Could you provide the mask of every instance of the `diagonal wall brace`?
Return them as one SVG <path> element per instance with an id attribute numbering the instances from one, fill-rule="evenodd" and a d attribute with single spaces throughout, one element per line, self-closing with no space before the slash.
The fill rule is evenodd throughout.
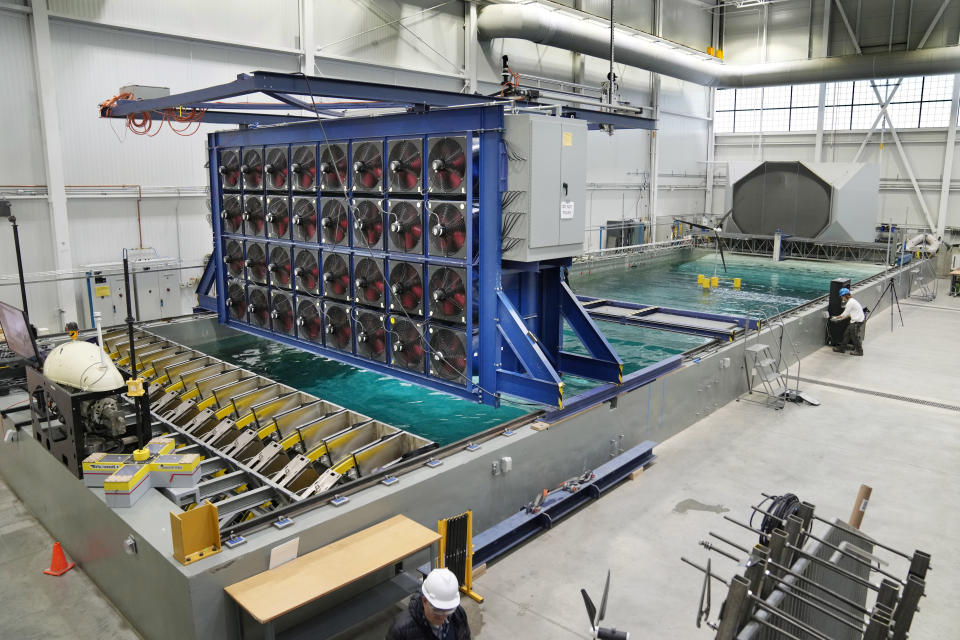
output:
<path id="1" fill-rule="evenodd" d="M 561 311 L 564 318 L 592 357 L 587 357 L 562 351 L 559 355 L 559 370 L 565 373 L 608 382 L 622 383 L 622 361 L 617 355 L 590 316 L 580 303 L 577 297 L 566 283 L 560 282 Z"/>

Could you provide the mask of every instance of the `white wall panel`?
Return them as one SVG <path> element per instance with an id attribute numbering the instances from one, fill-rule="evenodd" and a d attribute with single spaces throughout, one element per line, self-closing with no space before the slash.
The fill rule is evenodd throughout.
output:
<path id="1" fill-rule="evenodd" d="M 294 56 L 228 48 L 223 46 L 184 42 L 162 37 L 151 37 L 97 27 L 66 23 L 55 23 L 51 27 L 60 117 L 67 184 L 124 184 L 196 186 L 208 183 L 204 168 L 205 133 L 215 127 L 205 126 L 194 136 L 187 138 L 176 135 L 166 127 L 155 137 L 137 136 L 126 130 L 123 121 L 99 119 L 97 105 L 117 92 L 125 84 L 167 86 L 175 93 L 229 81 L 239 73 L 260 69 L 292 72 L 297 70 L 297 62 Z"/>
<path id="2" fill-rule="evenodd" d="M 0 152 L 0 185 L 15 184 L 42 184 L 45 180 L 44 159 L 42 147 L 36 88 L 34 81 L 34 66 L 29 19 L 25 16 L 0 11 L 0 49 L 3 53 L 3 63 L 0 67 L 0 122 L 4 122 Z"/>
<path id="3" fill-rule="evenodd" d="M 194 0 L 164 0 L 158 3 L 126 0 L 47 0 L 52 17 L 60 15 L 151 30 L 186 33 L 198 36 L 268 46 L 296 48 L 298 44 L 298 0 L 205 0 L 201 2 Z"/>
<path id="4" fill-rule="evenodd" d="M 463 3 L 452 2 L 430 11 L 423 11 L 440 3 L 433 0 L 387 2 L 371 0 L 316 0 L 315 9 L 316 41 L 320 53 L 420 70 L 460 73 L 463 67 L 463 42 L 464 34 Z"/>
<path id="5" fill-rule="evenodd" d="M 24 271 L 28 274 L 53 270 L 55 266 L 50 250 L 51 229 L 46 199 L 11 199 L 12 213 L 17 219 L 21 244 Z M 12 229 L 4 220 L 0 232 L 0 299 L 19 308 L 21 303 L 15 251 L 13 250 Z M 28 304 L 32 322 L 39 327 L 56 327 L 59 323 L 57 312 L 57 291 L 54 283 L 42 284 L 31 284 L 27 286 Z"/>

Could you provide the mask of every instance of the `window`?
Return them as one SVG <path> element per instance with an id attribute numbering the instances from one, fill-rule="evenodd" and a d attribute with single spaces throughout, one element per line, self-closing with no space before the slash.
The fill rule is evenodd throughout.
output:
<path id="1" fill-rule="evenodd" d="M 953 75 L 941 75 L 883 80 L 827 83 L 825 87 L 824 130 L 861 130 L 883 125 L 878 100 L 889 103 L 886 113 L 897 128 L 947 127 L 950 118 Z M 737 133 L 807 131 L 816 131 L 820 84 L 807 84 L 762 88 L 718 90 L 716 94 L 714 127 L 717 133 Z"/>

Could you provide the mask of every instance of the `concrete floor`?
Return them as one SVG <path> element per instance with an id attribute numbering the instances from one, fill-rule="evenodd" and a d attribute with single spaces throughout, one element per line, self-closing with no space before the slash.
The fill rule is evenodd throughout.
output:
<path id="1" fill-rule="evenodd" d="M 955 363 L 960 362 L 960 299 L 941 294 L 934 302 L 903 301 L 904 326 L 890 332 L 888 314 L 869 321 L 863 358 L 837 354 L 825 348 L 803 360 L 801 377 L 823 383 L 805 382 L 800 387 L 822 400 L 822 406 L 789 405 L 780 412 L 746 401 L 732 403 L 657 447 L 658 461 L 636 480 L 624 484 L 487 569 L 474 586 L 487 599 L 481 606 L 466 602 L 475 639 L 484 640 L 514 637 L 557 640 L 589 637 L 579 589 L 584 586 L 598 600 L 607 568 L 613 571 L 607 622 L 640 638 L 712 638 L 712 631 L 694 627 L 702 574 L 679 561 L 682 555 L 703 564 L 709 553 L 697 544 L 713 531 L 749 547 L 754 535 L 722 519 L 721 513 L 746 522 L 761 493 L 791 492 L 815 504 L 819 516 L 848 518 L 861 482 L 874 487 L 862 529 L 882 542 L 909 552 L 916 548 L 931 552 L 933 570 L 928 574 L 927 593 L 910 633 L 913 640 L 959 637 L 960 559 L 952 550 L 960 524 L 960 411 L 921 404 L 922 400 L 960 406 Z M 43 576 L 53 541 L 4 485 L 0 485 L 0 602 L 0 637 L 137 638 L 136 634 L 80 570 L 73 570 L 60 579 Z M 354 640 L 383 639 L 392 611 L 345 635 Z M 727 578 L 738 569 L 733 562 L 714 554 L 713 571 Z M 906 562 L 888 555 L 894 573 L 905 574 Z M 724 594 L 715 588 L 713 620 Z M 854 387 L 860 391 L 837 388 L 831 383 Z"/>

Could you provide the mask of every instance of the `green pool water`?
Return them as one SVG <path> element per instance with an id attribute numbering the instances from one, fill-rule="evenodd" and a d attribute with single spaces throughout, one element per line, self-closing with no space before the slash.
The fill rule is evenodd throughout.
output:
<path id="1" fill-rule="evenodd" d="M 854 283 L 879 273 L 886 268 L 882 265 L 841 262 L 822 262 L 791 260 L 775 263 L 769 258 L 750 256 L 726 255 L 727 273 L 712 253 L 693 260 L 671 264 L 665 263 L 622 270 L 610 270 L 579 275 L 571 270 L 570 285 L 579 294 L 691 310 L 736 315 L 769 315 L 771 307 L 784 311 L 829 293 L 830 281 L 836 278 L 850 278 Z M 742 278 L 741 290 L 733 290 L 731 281 L 722 282 L 719 288 L 706 291 L 697 284 L 697 275 L 714 276 L 716 263 L 716 274 L 722 278 Z"/>
<path id="2" fill-rule="evenodd" d="M 504 402 L 499 409 L 481 405 L 245 334 L 192 347 L 320 397 L 443 444 L 453 442 L 536 409 L 527 403 Z M 880 271 L 881 267 L 843 263 L 784 262 L 776 265 L 768 259 L 734 256 L 727 258 L 730 277 L 742 277 L 744 287 L 738 292 L 726 287 L 704 295 L 696 284 L 697 273 L 713 274 L 712 255 L 694 261 L 570 277 L 572 287 L 580 294 L 712 312 L 741 314 L 755 312 L 764 304 L 776 305 L 778 309 L 790 308 L 827 293 L 830 279 L 847 276 L 856 282 Z M 600 328 L 623 360 L 625 375 L 708 342 L 706 338 L 602 322 Z M 596 382 L 566 377 L 566 399 L 595 386 Z M 586 353 L 569 331 L 565 331 L 565 348 L 573 352 Z"/>

